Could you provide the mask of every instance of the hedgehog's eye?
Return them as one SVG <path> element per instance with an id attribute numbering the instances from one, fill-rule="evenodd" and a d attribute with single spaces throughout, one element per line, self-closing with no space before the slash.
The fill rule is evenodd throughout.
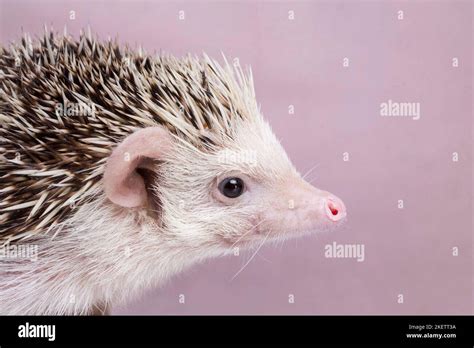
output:
<path id="1" fill-rule="evenodd" d="M 234 177 L 224 178 L 219 184 L 218 187 L 220 192 L 225 196 L 229 198 L 235 198 L 239 196 L 243 193 L 244 189 L 244 182 L 240 178 Z"/>

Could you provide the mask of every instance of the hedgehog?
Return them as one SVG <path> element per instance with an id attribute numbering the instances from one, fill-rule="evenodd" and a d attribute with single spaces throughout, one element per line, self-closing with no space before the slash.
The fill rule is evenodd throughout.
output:
<path id="1" fill-rule="evenodd" d="M 112 306 L 123 305 L 146 290 L 163 284 L 173 276 L 205 260 L 230 254 L 237 248 L 250 250 L 263 244 L 336 228 L 346 220 L 346 208 L 339 198 L 308 183 L 296 169 L 263 116 L 257 103 L 251 70 L 225 58 L 219 62 L 204 53 L 177 58 L 170 54 L 150 54 L 118 43 L 117 39 L 100 40 L 97 35 L 82 31 L 78 37 L 46 29 L 37 39 L 23 33 L 21 39 L 0 48 L 0 246 L 0 315 L 89 315 L 110 313 Z M 35 257 L 26 257 L 19 250 L 35 250 Z"/>

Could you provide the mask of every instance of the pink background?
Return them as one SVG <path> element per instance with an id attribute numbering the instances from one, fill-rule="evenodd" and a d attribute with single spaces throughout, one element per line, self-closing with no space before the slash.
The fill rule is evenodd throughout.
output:
<path id="1" fill-rule="evenodd" d="M 263 111 L 298 169 L 303 173 L 316 164 L 320 164 L 310 177 L 315 185 L 333 192 L 344 200 L 348 208 L 349 220 L 345 228 L 330 234 L 314 235 L 277 246 L 265 246 L 236 280 L 230 280 L 252 253 L 213 260 L 195 267 L 125 307 L 114 309 L 116 314 L 473 314 L 472 135 L 472 3 L 455 1 L 391 2 L 358 1 L 314 2 L 240 2 L 64 1 L 0 1 L 2 45 L 21 36 L 21 29 L 39 35 L 45 22 L 61 32 L 65 24 L 73 35 L 88 24 L 103 38 L 118 35 L 120 41 L 135 45 L 142 44 L 149 52 L 162 50 L 177 55 L 205 52 L 219 59 L 221 51 L 231 57 L 239 56 L 241 65 L 252 65 L 258 98 Z M 421 119 L 417 121 L 406 118 L 384 118 L 379 115 L 380 104 L 389 100 L 421 103 Z M 324 258 L 324 245 L 333 243 L 364 243 L 366 260 Z M 344 56 L 351 60 L 348 69 L 341 66 Z M 69 10 L 76 10 L 76 21 L 69 20 Z M 459 58 L 459 68 L 452 68 L 452 57 Z M 452 152 L 459 152 L 459 163 L 451 160 Z M 187 296 L 185 305 L 178 302 L 179 293 Z M 185 11 L 185 21 L 177 20 L 180 9 Z M 397 20 L 397 10 L 404 10 L 404 20 Z M 288 115 L 288 105 L 295 105 L 295 115 Z M 398 199 L 404 199 L 405 209 L 397 209 Z M 397 304 L 397 294 L 404 294 L 404 304 Z M 295 21 L 287 20 L 290 9 L 295 12 Z M 459 247 L 459 257 L 452 256 L 452 247 Z M 295 295 L 295 304 L 288 303 L 288 294 Z M 343 152 L 348 152 L 351 160 L 343 162 Z"/>

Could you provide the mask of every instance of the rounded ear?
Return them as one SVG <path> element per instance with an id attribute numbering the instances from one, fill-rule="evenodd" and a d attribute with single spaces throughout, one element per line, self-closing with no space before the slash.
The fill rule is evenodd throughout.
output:
<path id="1" fill-rule="evenodd" d="M 172 143 L 172 137 L 168 131 L 162 127 L 157 126 L 138 130 L 123 140 L 113 151 L 107 161 L 103 178 L 105 195 L 114 203 L 120 206 L 128 208 L 143 206 L 147 203 L 148 197 L 144 178 L 136 170 L 144 167 L 152 160 L 160 160 L 164 154 L 170 151 Z"/>

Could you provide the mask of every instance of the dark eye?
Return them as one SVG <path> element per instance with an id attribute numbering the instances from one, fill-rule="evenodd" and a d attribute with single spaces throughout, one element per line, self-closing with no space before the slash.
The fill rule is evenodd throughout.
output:
<path id="1" fill-rule="evenodd" d="M 234 177 L 229 177 L 231 178 L 226 178 L 220 182 L 219 186 L 218 187 L 220 192 L 225 196 L 231 198 L 235 198 L 239 196 L 243 193 L 244 189 L 244 183 L 240 178 Z"/>

